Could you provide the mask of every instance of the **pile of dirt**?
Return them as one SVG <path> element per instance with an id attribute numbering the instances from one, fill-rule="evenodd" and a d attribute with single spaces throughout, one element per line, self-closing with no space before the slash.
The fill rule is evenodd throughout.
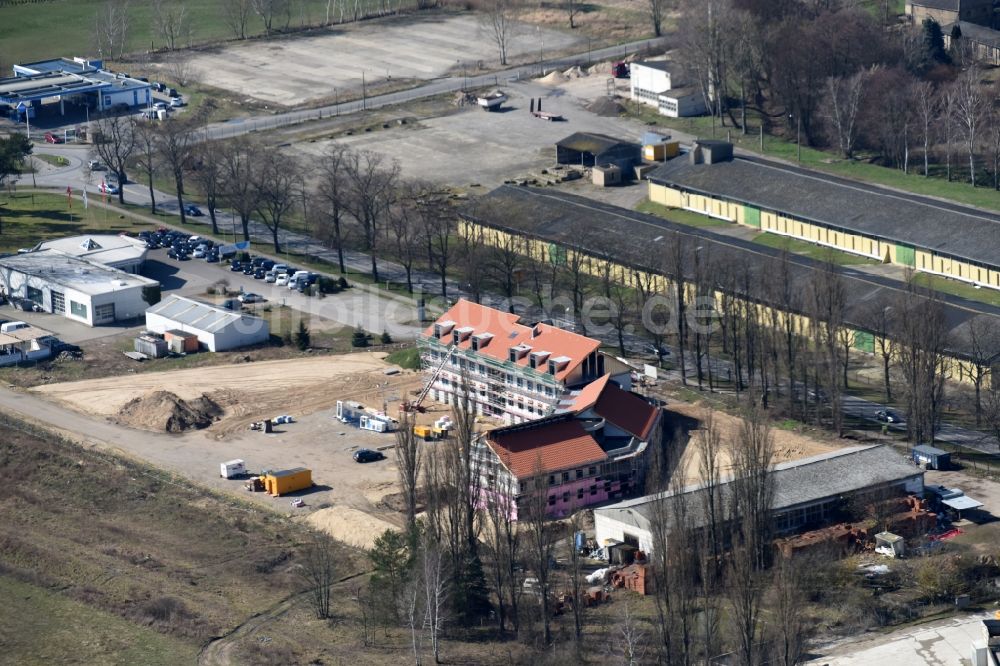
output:
<path id="1" fill-rule="evenodd" d="M 566 82 L 566 78 L 563 73 L 557 70 L 555 70 L 537 80 L 538 82 L 545 85 L 559 85 Z"/>
<path id="2" fill-rule="evenodd" d="M 607 117 L 617 117 L 627 111 L 615 98 L 604 96 L 596 99 L 584 108 L 598 116 Z"/>
<path id="3" fill-rule="evenodd" d="M 205 394 L 198 398 L 186 402 L 170 391 L 157 390 L 131 400 L 121 407 L 117 420 L 122 424 L 142 429 L 175 433 L 193 429 L 201 429 L 209 426 L 223 415 L 224 411 L 221 406 Z"/>
<path id="4" fill-rule="evenodd" d="M 563 76 L 569 79 L 573 79 L 578 78 L 585 77 L 589 76 L 589 72 L 586 70 L 578 66 L 575 66 L 563 72 Z"/>

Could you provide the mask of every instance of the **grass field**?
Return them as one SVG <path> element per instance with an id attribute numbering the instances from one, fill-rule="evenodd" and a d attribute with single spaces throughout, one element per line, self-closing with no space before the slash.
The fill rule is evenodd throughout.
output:
<path id="1" fill-rule="evenodd" d="M 879 263 L 872 259 L 799 240 L 771 233 L 765 232 L 754 237 L 753 242 L 773 248 L 786 250 L 791 253 L 807 256 L 817 260 L 825 261 L 839 265 L 859 265 L 866 264 L 873 265 Z"/>
<path id="2" fill-rule="evenodd" d="M 0 476 L 18 481 L 0 486 L 0 508 L 5 526 L 0 543 L 0 641 L 5 647 L 0 661 L 7 663 L 192 663 L 191 657 L 209 638 L 223 634 L 296 593 L 300 587 L 295 568 L 300 547 L 309 539 L 309 530 L 273 512 L 216 494 L 139 463 L 59 440 L 0 414 Z M 338 555 L 345 575 L 365 563 L 347 549 Z"/>
<path id="3" fill-rule="evenodd" d="M 930 274 L 918 272 L 914 274 L 913 279 L 917 284 L 931 288 L 937 291 L 962 297 L 970 300 L 982 302 L 996 306 L 1000 306 L 1000 291 L 988 288 L 976 289 L 973 285 Z"/>
<path id="4" fill-rule="evenodd" d="M 22 63 L 63 56 L 97 56 L 93 34 L 98 15 L 106 5 L 105 0 L 50 0 L 41 2 L 0 6 L 0 42 L 3 46 L 2 65 L 5 70 L 15 63 Z M 226 23 L 218 0 L 186 0 L 184 4 L 191 18 L 193 44 L 203 44 L 234 38 Z M 134 52 L 163 48 L 164 42 L 153 30 L 152 2 L 131 2 L 128 7 L 130 23 L 128 50 Z M 326 20 L 327 0 L 297 0 L 287 21 L 289 30 L 322 25 Z M 264 34 L 263 22 L 254 14 L 247 27 L 249 36 Z M 376 0 L 360 0 L 361 12 L 379 7 Z M 287 22 L 283 18 L 274 21 L 274 26 L 284 28 Z M 404 1 L 400 4 L 405 10 L 415 3 Z M 339 17 L 335 11 L 330 19 L 336 21 Z M 58 45 L 51 39 L 58 32 Z"/>
<path id="5" fill-rule="evenodd" d="M 683 210 L 670 208 L 650 201 L 644 200 L 634 207 L 637 212 L 656 216 L 670 221 L 695 227 L 707 228 L 716 227 L 728 227 L 734 224 L 727 221 Z"/>
<path id="6" fill-rule="evenodd" d="M 82 202 L 75 198 L 70 209 L 66 196 L 54 194 L 32 193 L 20 193 L 12 195 L 0 192 L 0 252 L 14 252 L 21 248 L 31 248 L 43 241 L 68 236 L 90 233 L 117 234 L 123 231 L 133 233 L 153 226 L 111 210 L 95 206 L 84 209 Z"/>

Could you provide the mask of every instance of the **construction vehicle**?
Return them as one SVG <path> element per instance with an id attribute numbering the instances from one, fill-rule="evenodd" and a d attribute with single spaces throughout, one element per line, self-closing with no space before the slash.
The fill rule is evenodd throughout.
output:
<path id="1" fill-rule="evenodd" d="M 611 75 L 615 78 L 630 78 L 630 69 L 628 63 L 621 61 L 612 62 L 611 69 Z"/>
<path id="2" fill-rule="evenodd" d="M 400 406 L 400 412 L 423 412 L 424 410 L 421 405 L 442 370 L 459 347 L 452 346 L 436 368 L 416 398 L 413 402 L 405 401 Z"/>
<path id="3" fill-rule="evenodd" d="M 262 492 L 264 489 L 264 485 L 262 479 L 258 476 L 254 476 L 249 479 L 244 483 L 244 487 L 247 491 L 252 492 Z"/>

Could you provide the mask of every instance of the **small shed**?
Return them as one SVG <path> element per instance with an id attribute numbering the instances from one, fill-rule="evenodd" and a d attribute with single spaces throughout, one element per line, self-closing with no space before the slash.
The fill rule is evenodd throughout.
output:
<path id="1" fill-rule="evenodd" d="M 904 556 L 905 552 L 905 541 L 903 537 L 889 532 L 882 532 L 875 535 L 875 552 L 895 558 L 900 558 Z"/>
<path id="2" fill-rule="evenodd" d="M 605 187 L 622 184 L 622 169 L 616 165 L 610 164 L 607 165 L 594 166 L 592 174 L 592 181 L 594 185 L 601 187 Z"/>
<path id="3" fill-rule="evenodd" d="M 640 144 L 601 134 L 582 132 L 576 132 L 556 143 L 557 163 L 569 165 L 592 166 L 609 164 L 618 166 L 626 177 L 630 177 L 632 168 L 642 161 L 642 148 Z"/>
<path id="4" fill-rule="evenodd" d="M 165 331 L 163 335 L 166 344 L 170 350 L 176 353 L 190 353 L 199 351 L 199 341 L 196 333 L 182 331 L 174 329 Z"/>
<path id="5" fill-rule="evenodd" d="M 134 339 L 134 350 L 143 354 L 151 358 L 159 358 L 167 356 L 168 352 L 168 343 L 161 337 L 150 335 L 140 335 Z"/>
<path id="6" fill-rule="evenodd" d="M 950 453 L 935 447 L 928 445 L 918 445 L 913 447 L 912 452 L 912 458 L 915 464 L 928 469 L 940 470 L 950 468 Z"/>
<path id="7" fill-rule="evenodd" d="M 172 294 L 146 310 L 146 328 L 157 333 L 178 332 L 194 336 L 201 347 L 213 352 L 224 351 L 268 342 L 270 337 L 269 325 L 265 320 L 225 308 Z"/>

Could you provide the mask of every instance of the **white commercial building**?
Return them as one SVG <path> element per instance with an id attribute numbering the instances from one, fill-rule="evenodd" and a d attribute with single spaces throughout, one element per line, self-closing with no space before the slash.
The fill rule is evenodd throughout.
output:
<path id="1" fill-rule="evenodd" d="M 82 259 L 95 262 L 130 273 L 140 273 L 146 259 L 147 251 L 144 241 L 124 235 L 109 235 L 92 235 L 76 236 L 43 242 L 36 246 L 33 250 L 55 250 Z"/>
<path id="2" fill-rule="evenodd" d="M 262 319 L 176 295 L 171 295 L 146 310 L 146 329 L 161 334 L 170 331 L 178 331 L 195 334 L 202 346 L 212 352 L 229 350 L 264 343 L 270 339 L 269 323 Z"/>
<path id="3" fill-rule="evenodd" d="M 53 249 L 46 249 L 0 258 L 0 287 L 7 296 L 31 301 L 46 311 L 92 326 L 141 317 L 149 306 L 160 299 L 160 286 L 157 281 L 112 268 L 96 262 L 78 258 Z"/>
<path id="4" fill-rule="evenodd" d="M 680 78 L 669 70 L 677 67 L 668 60 L 635 62 L 630 64 L 630 91 L 632 100 L 657 108 L 660 114 L 671 117 L 683 117 L 699 115 L 708 112 L 701 90 L 694 86 L 683 86 Z"/>

